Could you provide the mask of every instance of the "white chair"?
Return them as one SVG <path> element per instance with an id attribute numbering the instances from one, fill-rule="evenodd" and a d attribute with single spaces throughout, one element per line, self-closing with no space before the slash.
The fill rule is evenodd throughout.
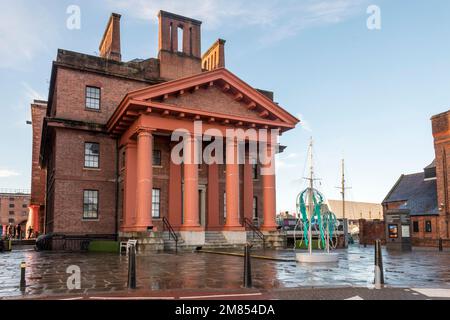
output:
<path id="1" fill-rule="evenodd" d="M 137 240 L 129 240 L 126 242 L 121 242 L 120 245 L 120 253 L 122 253 L 122 249 L 124 248 L 126 249 L 126 253 L 128 256 L 129 250 L 130 248 L 134 246 L 135 248 L 137 244 Z"/>

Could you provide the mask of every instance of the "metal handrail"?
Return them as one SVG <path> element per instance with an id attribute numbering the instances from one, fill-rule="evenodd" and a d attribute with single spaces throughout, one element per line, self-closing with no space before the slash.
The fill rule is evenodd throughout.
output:
<path id="1" fill-rule="evenodd" d="M 263 247 L 265 250 L 265 236 L 253 223 L 250 219 L 246 218 L 244 218 L 244 225 L 247 230 L 247 228 L 250 229 L 253 233 L 253 238 L 255 237 L 255 233 L 263 242 Z"/>
<path id="2" fill-rule="evenodd" d="M 163 220 L 164 228 L 164 232 L 165 230 L 169 231 L 169 239 L 173 237 L 173 238 L 175 242 L 176 252 L 178 251 L 178 237 L 169 221 L 166 217 L 163 217 L 162 222 Z"/>

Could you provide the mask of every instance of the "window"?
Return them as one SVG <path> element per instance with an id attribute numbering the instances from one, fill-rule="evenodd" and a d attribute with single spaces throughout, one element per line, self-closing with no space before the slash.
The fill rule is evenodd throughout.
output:
<path id="1" fill-rule="evenodd" d="M 418 221 L 414 221 L 413 224 L 413 231 L 414 233 L 418 233 L 419 231 L 419 223 Z"/>
<path id="2" fill-rule="evenodd" d="M 224 198 L 223 196 L 224 200 L 224 218 L 228 217 L 227 216 L 227 197 L 225 192 L 224 194 Z"/>
<path id="3" fill-rule="evenodd" d="M 16 200 L 14 199 L 16 198 L 13 197 L 9 198 L 9 200 L 10 201 L 14 202 Z"/>
<path id="4" fill-rule="evenodd" d="M 99 144 L 97 143 L 85 143 L 85 168 L 99 168 Z"/>
<path id="5" fill-rule="evenodd" d="M 9 208 L 14 208 L 16 206 L 13 204 L 9 204 Z"/>
<path id="6" fill-rule="evenodd" d="M 162 165 L 161 150 L 154 150 L 153 153 L 153 166 L 160 166 Z"/>
<path id="7" fill-rule="evenodd" d="M 15 219 L 9 219 L 9 223 L 14 224 L 15 223 Z"/>
<path id="8" fill-rule="evenodd" d="M 27 204 L 23 204 L 22 206 L 23 208 L 27 208 L 29 206 Z"/>
<path id="9" fill-rule="evenodd" d="M 160 212 L 160 196 L 161 190 L 159 189 L 153 189 L 152 196 L 152 217 L 158 219 L 161 217 Z"/>
<path id="10" fill-rule="evenodd" d="M 253 164 L 252 168 L 253 172 L 253 179 L 256 180 L 258 179 L 258 166 L 257 164 Z"/>
<path id="11" fill-rule="evenodd" d="M 13 211 L 9 211 L 9 215 L 14 215 L 16 213 Z"/>
<path id="12" fill-rule="evenodd" d="M 98 204 L 99 192 L 96 190 L 85 190 L 84 193 L 84 200 L 83 219 L 88 220 L 93 220 L 98 219 Z"/>
<path id="13" fill-rule="evenodd" d="M 100 110 L 100 92 L 101 92 L 100 88 L 87 86 L 86 89 L 86 107 L 87 109 L 96 110 Z"/>
<path id="14" fill-rule="evenodd" d="M 184 52 L 183 48 L 184 40 L 184 31 L 182 27 L 180 25 L 177 29 L 177 35 L 178 45 L 177 43 L 178 48 L 178 52 Z"/>
<path id="15" fill-rule="evenodd" d="M 253 197 L 253 217 L 255 220 L 258 219 L 258 199 L 257 197 Z"/>
<path id="16" fill-rule="evenodd" d="M 426 221 L 425 224 L 425 232 L 430 233 L 432 232 L 432 225 L 431 221 Z"/>

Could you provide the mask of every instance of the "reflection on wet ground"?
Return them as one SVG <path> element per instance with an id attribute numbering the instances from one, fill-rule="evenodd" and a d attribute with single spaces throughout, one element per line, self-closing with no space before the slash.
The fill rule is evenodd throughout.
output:
<path id="1" fill-rule="evenodd" d="M 0 297 L 22 296 L 19 288 L 20 276 L 20 262 L 25 261 L 27 265 L 27 280 L 26 295 L 59 295 L 69 293 L 109 293 L 126 289 L 128 261 L 127 257 L 114 254 L 36 252 L 32 249 L 24 249 L 0 254 Z M 150 290 L 185 289 L 236 289 L 241 287 L 243 272 L 243 257 L 198 253 L 181 253 L 177 255 L 169 253 L 139 255 L 137 259 L 137 283 L 139 288 Z M 254 287 L 260 289 L 311 287 L 365 287 L 373 285 L 373 247 L 364 248 L 355 246 L 345 250 L 338 251 L 341 258 L 337 264 L 327 265 L 302 265 L 295 262 L 276 261 L 253 259 L 252 264 Z M 395 287 L 433 287 L 450 288 L 450 252 L 441 253 L 434 251 L 416 251 L 409 253 L 395 253 L 384 251 L 385 278 L 388 285 Z M 66 281 L 69 276 L 65 270 L 73 264 L 81 268 L 82 290 L 73 292 L 67 289 Z M 259 251 L 254 254 L 294 259 L 294 251 L 290 250 L 278 252 L 272 251 Z"/>

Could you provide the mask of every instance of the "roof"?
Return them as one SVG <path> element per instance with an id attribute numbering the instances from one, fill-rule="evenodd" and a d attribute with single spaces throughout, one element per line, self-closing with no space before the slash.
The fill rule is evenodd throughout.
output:
<path id="1" fill-rule="evenodd" d="M 400 202 L 402 201 L 406 202 L 398 208 L 409 210 L 410 215 L 414 216 L 429 215 L 439 215 L 437 196 L 437 187 L 436 180 L 425 180 L 425 173 L 423 172 L 407 175 L 402 175 L 396 184 L 382 203 Z"/>
<path id="2" fill-rule="evenodd" d="M 345 215 L 347 219 L 353 220 L 366 219 L 370 220 L 375 219 L 383 219 L 383 213 L 382 204 L 378 203 L 356 202 L 352 201 L 345 201 Z M 338 219 L 343 218 L 342 207 L 342 200 L 327 200 L 331 211 L 335 214 Z"/>

